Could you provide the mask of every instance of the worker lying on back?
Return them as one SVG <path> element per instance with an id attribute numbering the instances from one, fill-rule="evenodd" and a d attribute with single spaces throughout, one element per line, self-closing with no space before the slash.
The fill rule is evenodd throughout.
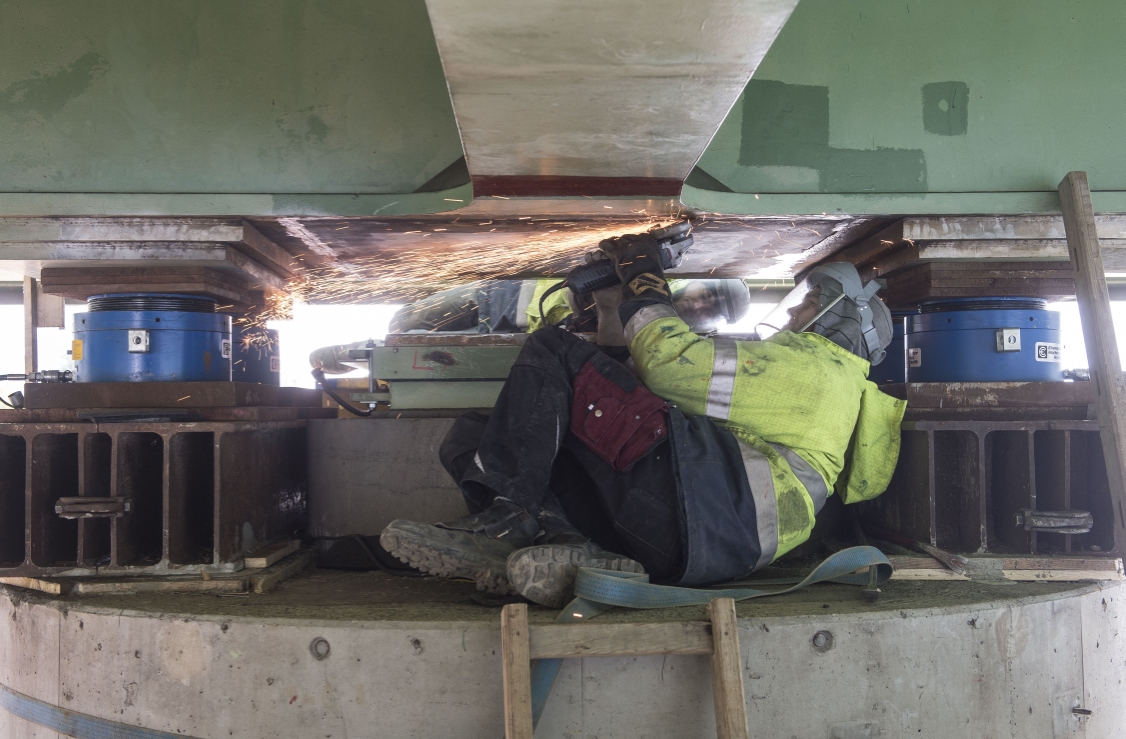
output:
<path id="1" fill-rule="evenodd" d="M 866 377 L 871 362 L 879 362 L 892 335 L 890 313 L 849 264 L 833 264 L 814 270 L 767 320 L 765 341 L 746 342 L 698 336 L 675 311 L 653 237 L 629 234 L 600 244 L 621 278 L 619 317 L 640 381 L 593 344 L 550 325 L 528 337 L 490 416 L 470 412 L 457 420 L 440 448 L 440 459 L 461 488 L 472 515 L 437 525 L 398 520 L 384 530 L 380 543 L 395 556 L 432 574 L 475 579 L 480 588 L 497 593 L 516 591 L 541 604 L 559 608 L 567 599 L 579 566 L 648 573 L 655 583 L 698 586 L 745 577 L 806 540 L 827 497 L 835 492 L 847 503 L 873 498 L 886 488 L 897 460 L 904 403 L 881 393 Z"/>
<path id="2" fill-rule="evenodd" d="M 558 279 L 524 280 L 493 280 L 474 283 L 439 292 L 403 307 L 392 316 L 389 333 L 455 332 L 464 333 L 518 333 L 534 331 L 544 325 L 539 313 L 540 297 L 552 286 L 558 283 Z M 743 281 L 736 279 L 683 279 L 670 281 L 674 308 L 694 332 L 707 332 L 738 321 L 748 312 L 750 300 L 749 291 Z M 570 328 L 577 332 L 598 333 L 597 307 L 591 295 L 576 296 L 564 289 L 549 295 L 544 306 L 544 317 L 547 324 L 558 324 L 569 318 Z M 321 348 L 310 354 L 310 365 L 330 375 L 354 371 L 348 360 L 348 350 L 365 348 L 366 341 Z M 611 314 L 611 320 L 603 322 L 602 334 L 594 340 L 602 346 L 624 345 L 615 302 L 602 310 Z"/>

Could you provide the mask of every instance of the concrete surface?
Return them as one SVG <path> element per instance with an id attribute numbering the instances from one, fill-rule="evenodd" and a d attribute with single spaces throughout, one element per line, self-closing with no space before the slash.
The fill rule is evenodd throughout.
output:
<path id="1" fill-rule="evenodd" d="M 398 578 L 380 574 L 313 571 L 262 597 L 169 596 L 56 599 L 13 589 L 0 590 L 0 681 L 14 689 L 72 710 L 205 739 L 267 737 L 498 737 L 502 735 L 498 608 L 474 604 L 471 584 Z M 855 589 L 835 585 L 739 606 L 747 706 L 753 736 L 847 739 L 866 737 L 1106 737 L 1120 735 L 1126 657 L 1118 631 L 1126 585 L 927 583 L 892 581 L 877 604 L 864 604 Z M 570 660 L 564 668 L 536 737 L 715 737 L 708 660 L 696 657 Z M 603 619 L 698 619 L 700 608 L 635 614 L 614 610 Z M 0 737 L 55 736 L 0 714 Z M 317 636 L 328 640 L 332 651 L 325 660 L 315 660 L 308 647 Z M 833 647 L 820 653 L 812 648 L 813 633 L 830 630 Z M 532 608 L 533 622 L 551 620 L 548 609 Z M 1094 712 L 1084 719 L 1070 712 L 1077 705 Z"/>
<path id="2" fill-rule="evenodd" d="M 452 418 L 323 419 L 310 421 L 307 427 L 309 473 L 309 534 L 320 538 L 355 534 L 378 535 L 388 523 L 399 518 L 431 522 L 449 520 L 467 514 L 459 489 L 438 462 L 438 447 L 453 422 Z"/>

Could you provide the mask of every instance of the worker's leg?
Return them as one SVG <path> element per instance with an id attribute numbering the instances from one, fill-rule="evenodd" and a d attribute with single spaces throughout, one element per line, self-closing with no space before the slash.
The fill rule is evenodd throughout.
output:
<path id="1" fill-rule="evenodd" d="M 639 384 L 621 365 L 602 354 L 597 347 L 561 330 L 549 327 L 531 334 L 517 358 L 490 417 L 467 415 L 455 424 L 441 450 L 441 459 L 462 489 L 472 515 L 435 526 L 402 520 L 391 523 L 380 538 L 385 548 L 406 562 L 436 574 L 473 577 L 481 588 L 497 591 L 508 588 L 503 562 L 509 553 L 530 544 L 540 530 L 540 513 L 550 523 L 556 508 L 548 498 L 554 461 L 569 428 L 573 380 L 581 369 L 588 367 L 612 383 L 622 382 L 631 389 Z M 566 517 L 559 517 L 553 523 L 566 524 Z"/>
<path id="2" fill-rule="evenodd" d="M 683 566 L 684 557 L 676 480 L 671 467 L 669 443 L 663 443 L 642 458 L 627 472 L 619 473 L 572 434 L 565 442 L 558 459 L 566 460 L 590 482 L 584 486 L 552 486 L 563 511 L 579 530 L 609 550 L 627 555 L 630 559 L 608 558 L 604 550 L 562 537 L 545 537 L 509 556 L 507 569 L 509 578 L 516 590 L 533 601 L 552 607 L 562 607 L 573 594 L 575 577 L 580 566 L 640 572 L 627 565 L 632 561 L 639 563 L 655 582 L 675 580 Z M 548 526 L 549 517 L 541 516 L 541 525 Z"/>
<path id="3" fill-rule="evenodd" d="M 562 330 L 549 327 L 531 334 L 516 361 L 494 408 L 488 417 L 475 413 L 466 414 L 457 420 L 442 444 L 440 455 L 443 464 L 460 486 L 471 510 L 489 507 L 497 498 L 517 504 L 535 514 L 550 486 L 554 461 L 569 431 L 574 379 L 586 364 L 592 364 L 601 377 L 632 390 L 639 383 L 619 363 L 609 358 L 594 345 Z"/>

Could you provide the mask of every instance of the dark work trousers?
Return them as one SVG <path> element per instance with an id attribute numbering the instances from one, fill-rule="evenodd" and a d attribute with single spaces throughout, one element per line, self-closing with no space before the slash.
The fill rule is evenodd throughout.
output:
<path id="1" fill-rule="evenodd" d="M 510 372 L 490 417 L 470 412 L 457 419 L 440 448 L 440 461 L 459 485 L 471 512 L 478 512 L 501 498 L 514 502 L 535 515 L 549 534 L 562 517 L 605 549 L 632 557 L 643 565 L 654 581 L 669 580 L 683 567 L 684 552 L 681 505 L 667 441 L 659 443 L 626 472 L 618 472 L 569 431 L 574 377 L 590 362 L 601 376 L 628 391 L 640 385 L 638 380 L 596 346 L 556 327 L 547 327 L 530 334 Z"/>

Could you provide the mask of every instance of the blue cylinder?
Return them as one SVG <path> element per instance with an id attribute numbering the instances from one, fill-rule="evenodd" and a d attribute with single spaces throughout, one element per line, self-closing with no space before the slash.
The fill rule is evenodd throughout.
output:
<path id="1" fill-rule="evenodd" d="M 918 310 L 911 311 L 892 311 L 892 319 L 893 335 L 891 343 L 886 347 L 886 357 L 881 363 L 872 367 L 869 374 L 869 380 L 878 384 L 897 383 L 907 383 L 907 363 L 905 337 L 905 321 L 914 315 L 918 315 Z"/>
<path id="2" fill-rule="evenodd" d="M 92 296 L 88 301 L 89 312 L 76 314 L 73 356 L 76 366 L 76 379 L 80 382 L 226 381 L 232 380 L 231 317 L 215 313 L 215 300 L 193 296 L 141 294 Z"/>
<path id="3" fill-rule="evenodd" d="M 921 314 L 909 317 L 906 326 L 908 382 L 983 382 L 1062 381 L 1062 347 L 1059 312 L 1046 310 L 1046 301 L 1034 298 L 1001 297 L 997 298 L 960 298 L 925 302 L 920 306 Z"/>

